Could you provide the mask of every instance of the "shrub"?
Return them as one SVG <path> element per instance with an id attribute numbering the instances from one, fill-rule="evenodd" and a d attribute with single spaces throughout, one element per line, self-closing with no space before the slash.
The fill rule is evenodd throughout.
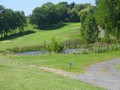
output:
<path id="1" fill-rule="evenodd" d="M 63 43 L 59 42 L 54 38 L 51 38 L 51 40 L 49 44 L 48 45 L 45 41 L 44 44 L 44 48 L 50 52 L 59 53 L 63 50 Z"/>

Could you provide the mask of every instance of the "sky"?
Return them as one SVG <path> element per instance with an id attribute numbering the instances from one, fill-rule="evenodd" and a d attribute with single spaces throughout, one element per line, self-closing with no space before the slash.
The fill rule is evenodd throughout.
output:
<path id="1" fill-rule="evenodd" d="M 51 2 L 57 4 L 57 3 L 65 1 L 66 2 L 70 3 L 75 2 L 76 4 L 87 3 L 92 3 L 90 4 L 95 5 L 95 0 L 0 0 L 0 5 L 2 5 L 6 8 L 9 8 L 15 11 L 24 11 L 25 13 L 25 15 L 29 15 L 32 14 L 32 10 L 37 7 L 38 7 L 47 2 Z"/>

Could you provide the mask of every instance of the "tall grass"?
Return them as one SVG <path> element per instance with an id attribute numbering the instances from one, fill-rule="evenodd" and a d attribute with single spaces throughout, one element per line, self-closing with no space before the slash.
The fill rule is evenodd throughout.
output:
<path id="1" fill-rule="evenodd" d="M 91 44 L 89 45 L 80 45 L 78 50 L 77 50 L 76 54 L 86 54 L 99 53 L 109 52 L 116 51 L 120 51 L 120 44 Z"/>
<path id="2" fill-rule="evenodd" d="M 42 50 L 43 50 L 43 45 L 34 45 L 30 46 L 25 46 L 12 48 L 8 48 L 7 50 L 15 53 L 20 52 L 35 51 Z"/>
<path id="3" fill-rule="evenodd" d="M 64 48 L 79 48 L 80 45 L 82 45 L 82 41 L 78 38 L 76 39 L 68 40 L 63 42 L 64 44 Z"/>
<path id="4" fill-rule="evenodd" d="M 115 43 L 112 44 L 102 43 L 99 42 L 94 44 L 84 44 L 82 40 L 78 39 L 74 39 L 72 40 L 68 40 L 64 42 L 64 49 L 76 49 L 76 54 L 86 54 L 97 53 L 101 53 L 115 51 L 120 51 L 120 45 L 118 42 L 117 44 Z"/>

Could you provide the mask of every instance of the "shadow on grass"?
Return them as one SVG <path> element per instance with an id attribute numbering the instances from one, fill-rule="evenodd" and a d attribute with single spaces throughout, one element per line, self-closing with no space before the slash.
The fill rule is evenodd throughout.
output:
<path id="1" fill-rule="evenodd" d="M 58 24 L 50 25 L 39 29 L 46 30 L 56 30 L 61 28 L 69 24 L 65 23 L 60 23 Z"/>
<path id="2" fill-rule="evenodd" d="M 35 33 L 35 31 L 28 30 L 28 31 L 21 32 L 16 34 L 12 34 L 8 36 L 1 38 L 0 37 L 0 41 L 9 40 L 11 40 L 16 38 L 21 37 L 26 35 Z"/>

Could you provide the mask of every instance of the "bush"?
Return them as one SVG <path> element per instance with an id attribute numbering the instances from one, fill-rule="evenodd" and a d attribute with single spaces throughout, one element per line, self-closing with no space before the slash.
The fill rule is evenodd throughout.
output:
<path id="1" fill-rule="evenodd" d="M 49 44 L 48 45 L 45 41 L 44 44 L 44 48 L 50 52 L 59 53 L 62 51 L 64 46 L 63 47 L 63 43 L 56 41 L 56 39 L 55 38 L 51 38 L 51 40 Z"/>

